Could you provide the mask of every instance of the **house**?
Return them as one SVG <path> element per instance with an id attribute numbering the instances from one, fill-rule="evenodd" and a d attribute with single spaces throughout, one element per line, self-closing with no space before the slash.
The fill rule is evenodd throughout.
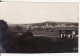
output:
<path id="1" fill-rule="evenodd" d="M 57 29 L 59 32 L 59 37 L 62 38 L 68 37 L 69 38 L 73 38 L 77 36 L 78 36 L 78 27 L 60 27 Z"/>

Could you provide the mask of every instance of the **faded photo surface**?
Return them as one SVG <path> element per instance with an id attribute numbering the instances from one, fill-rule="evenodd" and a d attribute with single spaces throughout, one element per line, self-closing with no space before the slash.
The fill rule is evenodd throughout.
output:
<path id="1" fill-rule="evenodd" d="M 78 3 L 71 3 L 66 2 L 62 3 L 57 2 L 56 4 L 56 2 L 52 3 L 33 3 L 27 2 L 29 3 L 25 2 L 1 2 L 0 5 L 0 52 L 5 53 L 75 53 L 77 52 L 78 54 L 78 26 L 79 12 Z"/>

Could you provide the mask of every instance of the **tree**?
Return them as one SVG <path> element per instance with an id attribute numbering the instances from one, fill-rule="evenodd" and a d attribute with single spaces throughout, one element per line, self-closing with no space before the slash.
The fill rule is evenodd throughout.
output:
<path id="1" fill-rule="evenodd" d="M 3 45 L 3 43 L 6 38 L 6 34 L 8 29 L 8 25 L 7 24 L 4 20 L 0 20 L 0 52 L 5 52 L 4 48 L 2 47 Z"/>
<path id="2" fill-rule="evenodd" d="M 5 20 L 0 20 L 0 31 L 1 33 L 5 33 L 7 31 L 8 27 L 7 22 L 3 21 Z"/>

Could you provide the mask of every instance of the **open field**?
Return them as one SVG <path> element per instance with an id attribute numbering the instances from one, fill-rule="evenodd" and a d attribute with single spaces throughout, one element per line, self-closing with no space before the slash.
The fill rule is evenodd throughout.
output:
<path id="1" fill-rule="evenodd" d="M 3 45 L 4 51 L 5 49 L 7 53 L 64 53 L 68 52 L 66 53 L 78 52 L 78 41 L 77 43 L 78 39 L 60 39 L 59 37 L 55 37 L 41 36 L 27 36 L 27 33 L 26 36 L 20 35 L 20 36 L 16 34 L 18 33 L 8 33 L 10 34 L 6 35 L 7 36 L 3 38 Z"/>
<path id="2" fill-rule="evenodd" d="M 32 32 L 34 36 L 43 36 L 54 37 L 59 37 L 59 32 L 55 32 L 43 31 L 34 31 Z"/>

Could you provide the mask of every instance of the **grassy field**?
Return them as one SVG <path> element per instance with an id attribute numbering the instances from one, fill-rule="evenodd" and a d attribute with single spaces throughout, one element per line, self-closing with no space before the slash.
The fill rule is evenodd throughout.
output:
<path id="1" fill-rule="evenodd" d="M 55 32 L 43 31 L 32 31 L 33 35 L 36 36 L 47 36 L 50 37 L 48 36 L 55 37 L 59 37 L 59 32 Z"/>
<path id="2" fill-rule="evenodd" d="M 78 52 L 78 45 L 77 41 L 79 40 L 76 39 L 61 39 L 58 37 L 59 38 L 55 37 L 41 36 L 27 36 L 27 33 L 26 36 L 20 35 L 20 36 L 16 33 L 8 33 L 10 34 L 6 35 L 5 36 L 3 39 L 3 46 L 4 50 L 8 53 L 67 53 Z"/>

